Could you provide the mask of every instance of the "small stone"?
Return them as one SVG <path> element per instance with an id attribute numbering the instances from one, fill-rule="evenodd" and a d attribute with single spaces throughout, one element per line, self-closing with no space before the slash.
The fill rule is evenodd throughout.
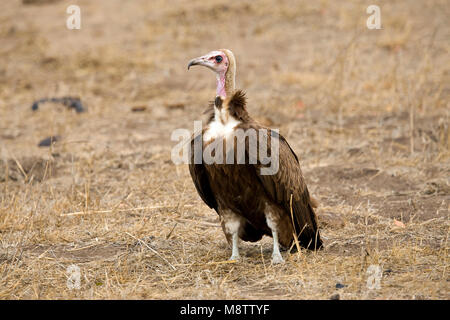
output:
<path id="1" fill-rule="evenodd" d="M 60 137 L 58 136 L 51 136 L 39 141 L 41 142 L 37 145 L 40 147 L 48 147 L 50 146 L 54 143 L 60 139 Z"/>
<path id="2" fill-rule="evenodd" d="M 136 105 L 138 106 L 133 106 L 131 109 L 132 112 L 142 112 L 147 110 L 147 106 L 143 105 Z"/>
<path id="3" fill-rule="evenodd" d="M 340 283 L 336 283 L 336 289 L 341 289 L 345 287 L 346 287 L 348 286 Z"/>

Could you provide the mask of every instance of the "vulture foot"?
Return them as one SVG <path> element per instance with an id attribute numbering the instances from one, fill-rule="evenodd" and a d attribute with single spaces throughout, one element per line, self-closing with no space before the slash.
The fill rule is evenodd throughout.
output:
<path id="1" fill-rule="evenodd" d="M 280 253 L 276 254 L 273 254 L 272 257 L 272 264 L 283 264 L 285 262 Z"/>
<path id="2" fill-rule="evenodd" d="M 241 257 L 240 259 L 240 255 L 236 255 L 234 254 L 227 260 L 230 261 L 240 261 Z"/>

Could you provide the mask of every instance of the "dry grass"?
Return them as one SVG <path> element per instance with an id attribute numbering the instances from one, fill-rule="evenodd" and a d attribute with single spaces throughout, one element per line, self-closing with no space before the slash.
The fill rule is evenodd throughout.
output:
<path id="1" fill-rule="evenodd" d="M 365 29 L 367 2 L 303 1 L 207 1 L 177 1 L 169 6 L 162 1 L 73 1 L 82 7 L 82 30 L 72 31 L 65 29 L 66 3 L 53 1 L 39 6 L 24 5 L 19 0 L 0 5 L 0 272 L 0 299 L 182 299 L 327 299 L 338 292 L 341 299 L 449 299 L 448 253 L 450 176 L 449 84 L 450 80 L 448 2 L 380 1 L 383 30 Z M 250 112 L 258 119 L 282 131 L 300 157 L 311 193 L 320 199 L 319 217 L 326 248 L 322 251 L 285 255 L 286 265 L 270 265 L 271 239 L 241 244 L 243 261 L 235 264 L 226 261 L 230 253 L 215 213 L 202 203 L 193 186 L 186 166 L 175 166 L 170 159 L 172 129 L 192 128 L 214 93 L 214 76 L 205 70 L 186 71 L 186 62 L 191 58 L 223 46 L 234 51 L 238 60 L 238 86 L 247 91 Z M 88 113 L 76 114 L 58 105 L 46 104 L 37 112 L 31 112 L 31 103 L 37 98 L 77 94 L 88 107 Z M 66 286 L 68 265 L 80 266 L 82 288 L 71 290 Z M 382 266 L 381 288 L 372 290 L 367 287 L 369 265 Z M 52 148 L 37 148 L 39 141 L 49 136 L 62 137 Z M 337 282 L 346 286 L 336 290 Z"/>

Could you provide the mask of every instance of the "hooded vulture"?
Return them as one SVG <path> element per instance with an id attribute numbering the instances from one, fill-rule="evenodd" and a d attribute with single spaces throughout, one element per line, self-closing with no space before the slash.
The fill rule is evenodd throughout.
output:
<path id="1" fill-rule="evenodd" d="M 246 98 L 244 92 L 235 88 L 236 61 L 232 52 L 227 49 L 220 49 L 191 60 L 187 68 L 197 65 L 204 66 L 215 72 L 217 81 L 216 99 L 209 109 L 210 116 L 206 126 L 199 132 L 194 134 L 191 141 L 189 170 L 197 191 L 204 202 L 218 213 L 225 236 L 232 249 L 231 261 L 240 259 L 238 244 L 239 239 L 254 242 L 259 240 L 265 235 L 273 237 L 272 263 L 284 263 L 279 249 L 295 249 L 299 246 L 313 250 L 320 249 L 322 245 L 315 212 L 315 202 L 310 196 L 296 155 L 284 137 L 275 130 L 264 127 L 249 116 L 246 106 Z M 224 147 L 227 161 L 213 162 L 204 160 L 206 149 L 213 144 Z M 244 136 L 244 140 L 236 138 L 236 132 L 266 132 L 265 139 L 258 139 L 255 150 L 248 141 L 251 135 Z M 262 169 L 268 169 L 267 163 L 260 157 L 263 148 L 279 163 L 272 172 L 264 174 Z M 240 161 L 243 156 L 238 154 L 239 149 L 243 153 L 244 161 Z M 200 145 L 200 153 L 195 148 L 195 144 Z M 240 140 L 242 149 L 236 147 Z M 232 162 L 228 159 L 230 151 Z M 218 149 L 214 151 L 208 154 L 213 155 Z"/>

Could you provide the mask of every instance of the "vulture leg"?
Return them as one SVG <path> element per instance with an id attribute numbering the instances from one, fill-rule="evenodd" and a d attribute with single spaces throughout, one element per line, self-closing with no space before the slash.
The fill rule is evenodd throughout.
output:
<path id="1" fill-rule="evenodd" d="M 235 231 L 232 235 L 232 254 L 230 258 L 229 257 L 230 262 L 232 260 L 239 260 L 240 258 L 238 244 L 238 233 L 236 232 Z"/>
<path id="2" fill-rule="evenodd" d="M 282 257 L 280 252 L 279 241 L 279 236 L 277 219 L 275 217 L 277 216 L 273 213 L 275 212 L 271 206 L 267 206 L 266 209 L 266 221 L 268 226 L 271 230 L 272 231 L 273 243 L 272 264 L 279 264 L 284 263 L 284 261 Z"/>
<path id="3" fill-rule="evenodd" d="M 279 247 L 278 236 L 278 232 L 272 229 L 273 243 L 272 263 L 273 264 L 277 264 L 284 263 L 284 261 L 281 255 Z"/>
<path id="4" fill-rule="evenodd" d="M 224 232 L 228 242 L 232 247 L 232 254 L 229 260 L 239 260 L 240 258 L 238 245 L 239 239 L 239 231 L 241 224 L 241 218 L 230 210 L 219 210 L 221 218 L 221 222 L 222 228 Z"/>

